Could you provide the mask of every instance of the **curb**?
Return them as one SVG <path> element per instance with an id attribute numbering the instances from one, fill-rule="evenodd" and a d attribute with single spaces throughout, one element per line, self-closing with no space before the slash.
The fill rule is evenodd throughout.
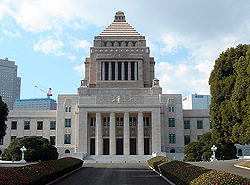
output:
<path id="1" fill-rule="evenodd" d="M 235 164 L 233 165 L 236 167 L 245 169 L 250 170 L 250 168 L 242 166 Z"/>
<path id="2" fill-rule="evenodd" d="M 176 185 L 174 183 L 161 174 L 153 168 L 150 166 L 148 167 L 152 170 L 165 180 L 170 184 L 172 185 Z"/>
<path id="3" fill-rule="evenodd" d="M 61 177 L 59 177 L 59 178 L 52 181 L 46 184 L 46 185 L 50 185 L 58 181 L 71 174 L 77 171 L 82 168 L 84 167 L 82 166 L 68 173 Z"/>

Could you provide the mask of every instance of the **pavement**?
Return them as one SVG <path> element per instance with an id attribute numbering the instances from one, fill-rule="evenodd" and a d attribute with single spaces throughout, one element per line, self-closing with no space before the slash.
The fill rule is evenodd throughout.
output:
<path id="1" fill-rule="evenodd" d="M 54 183 L 51 184 L 56 185 L 95 185 L 133 185 L 149 185 L 153 184 L 162 185 L 170 185 L 165 180 L 149 168 L 147 163 L 87 163 L 82 166 L 84 167 Z"/>
<path id="2" fill-rule="evenodd" d="M 224 160 L 226 161 L 222 161 L 204 162 L 188 162 L 188 163 L 199 166 L 204 167 L 211 169 L 223 171 L 230 172 L 234 174 L 236 174 L 244 177 L 250 179 L 250 170 L 244 169 L 237 167 L 236 167 L 233 165 L 244 161 L 246 160 Z"/>

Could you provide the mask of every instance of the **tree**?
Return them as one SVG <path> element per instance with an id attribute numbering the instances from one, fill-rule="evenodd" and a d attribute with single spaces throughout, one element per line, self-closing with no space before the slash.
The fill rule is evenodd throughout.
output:
<path id="1" fill-rule="evenodd" d="M 27 137 L 17 138 L 11 141 L 10 145 L 3 151 L 2 155 L 2 159 L 5 160 L 9 160 L 7 161 L 13 160 L 17 161 L 21 160 L 21 153 L 22 155 L 20 148 L 24 145 L 27 150 L 24 157 L 26 161 L 32 162 L 41 160 L 42 161 L 57 159 L 58 157 L 57 149 L 49 143 L 48 139 L 36 136 L 29 136 L 31 137 Z"/>
<path id="2" fill-rule="evenodd" d="M 5 137 L 6 131 L 7 126 L 5 122 L 7 121 L 8 111 L 7 104 L 3 102 L 1 96 L 0 97 L 0 139 L 3 139 L 4 135 Z"/>
<path id="3" fill-rule="evenodd" d="M 247 143 L 247 139 L 236 139 L 239 135 L 243 134 L 242 131 L 247 134 L 247 130 L 249 129 L 247 119 L 244 118 L 244 116 L 249 118 L 249 112 L 246 114 L 249 108 L 249 100 L 248 102 L 245 100 L 249 99 L 249 95 L 242 95 L 248 91 L 249 93 L 249 78 L 247 78 L 245 70 L 246 70 L 249 63 L 248 56 L 249 56 L 248 51 L 250 47 L 249 45 L 244 45 L 240 44 L 234 48 L 227 49 L 226 51 L 221 53 L 219 57 L 215 62 L 214 68 L 211 73 L 209 80 L 210 88 L 211 95 L 212 95 L 210 107 L 210 112 L 213 129 L 212 132 L 212 137 L 216 142 L 217 146 L 218 145 L 224 146 L 222 148 L 232 148 L 226 151 L 235 151 L 234 142 L 240 142 L 240 144 Z M 229 152 L 224 155 L 233 154 Z M 246 120 L 243 122 L 242 118 Z M 243 64 L 244 62 L 244 66 L 240 66 Z M 246 136 L 249 138 L 250 135 Z M 243 110 L 242 108 L 245 106 Z M 242 127 L 242 129 L 238 129 Z"/>

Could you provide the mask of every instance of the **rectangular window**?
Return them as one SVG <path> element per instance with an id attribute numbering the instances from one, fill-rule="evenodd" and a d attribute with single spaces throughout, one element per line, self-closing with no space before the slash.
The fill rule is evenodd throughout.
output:
<path id="1" fill-rule="evenodd" d="M 68 107 L 66 107 L 65 110 L 65 112 L 68 112 Z"/>
<path id="2" fill-rule="evenodd" d="M 69 112 L 71 112 L 71 107 L 67 108 L 69 109 Z"/>
<path id="3" fill-rule="evenodd" d="M 105 62 L 105 80 L 109 80 L 109 62 Z"/>
<path id="4" fill-rule="evenodd" d="M 131 62 L 131 80 L 135 80 L 135 62 Z"/>
<path id="5" fill-rule="evenodd" d="M 38 121 L 37 124 L 37 130 L 43 130 L 43 122 L 42 121 Z"/>
<path id="6" fill-rule="evenodd" d="M 132 117 L 130 117 L 129 120 L 129 125 L 132 126 Z"/>
<path id="7" fill-rule="evenodd" d="M 175 127 L 175 118 L 170 118 L 168 119 L 169 123 L 169 127 Z"/>
<path id="8" fill-rule="evenodd" d="M 175 142 L 175 134 L 169 134 L 169 142 L 170 144 L 174 144 Z"/>
<path id="9" fill-rule="evenodd" d="M 174 107 L 172 107 L 172 112 L 174 112 Z"/>
<path id="10" fill-rule="evenodd" d="M 107 122 L 108 124 L 106 125 L 110 126 L 110 117 L 107 118 Z"/>
<path id="11" fill-rule="evenodd" d="M 0 139 L 0 145 L 3 145 L 3 139 Z"/>
<path id="12" fill-rule="evenodd" d="M 128 62 L 124 62 L 124 76 L 125 74 L 124 79 L 124 80 L 128 80 Z"/>
<path id="13" fill-rule="evenodd" d="M 65 127 L 71 127 L 71 119 L 65 119 Z"/>
<path id="14" fill-rule="evenodd" d="M 197 135 L 197 141 L 200 139 L 201 135 Z"/>
<path id="15" fill-rule="evenodd" d="M 50 141 L 51 145 L 55 145 L 55 136 L 50 136 Z"/>
<path id="16" fill-rule="evenodd" d="M 111 70 L 112 77 L 112 80 L 115 80 L 115 62 L 112 62 L 111 64 L 111 68 L 112 72 Z"/>
<path id="17" fill-rule="evenodd" d="M 143 126 L 149 126 L 149 117 L 143 117 Z"/>
<path id="18" fill-rule="evenodd" d="M 16 137 L 16 136 L 11 136 L 11 141 L 17 138 Z"/>
<path id="19" fill-rule="evenodd" d="M 103 62 L 101 62 L 101 80 L 103 80 Z"/>
<path id="20" fill-rule="evenodd" d="M 118 80 L 122 80 L 122 63 L 120 62 L 118 62 Z"/>
<path id="21" fill-rule="evenodd" d="M 191 136 L 188 135 L 184 136 L 184 141 L 185 145 L 189 144 L 190 142 L 190 137 Z"/>
<path id="22" fill-rule="evenodd" d="M 56 121 L 51 121 L 50 124 L 50 130 L 56 130 Z"/>
<path id="23" fill-rule="evenodd" d="M 171 107 L 169 107 L 169 112 L 171 112 Z"/>
<path id="24" fill-rule="evenodd" d="M 184 121 L 184 129 L 190 129 L 190 121 Z"/>
<path id="25" fill-rule="evenodd" d="M 64 144 L 71 144 L 71 135 L 69 134 L 65 134 L 64 140 Z"/>
<path id="26" fill-rule="evenodd" d="M 103 126 L 106 126 L 106 117 L 104 117 L 103 120 Z"/>
<path id="27" fill-rule="evenodd" d="M 11 124 L 11 128 L 12 130 L 16 130 L 17 128 L 17 121 L 12 121 Z"/>
<path id="28" fill-rule="evenodd" d="M 119 118 L 116 118 L 116 126 L 119 126 Z"/>
<path id="29" fill-rule="evenodd" d="M 133 126 L 136 126 L 136 117 L 134 117 L 133 120 Z"/>
<path id="30" fill-rule="evenodd" d="M 96 119 L 93 117 L 91 117 L 90 120 L 90 126 L 95 126 L 96 124 Z"/>
<path id="31" fill-rule="evenodd" d="M 30 130 L 30 121 L 25 121 L 24 124 L 24 130 Z"/>
<path id="32" fill-rule="evenodd" d="M 120 120 L 120 126 L 123 126 L 123 117 L 121 117 Z"/>
<path id="33" fill-rule="evenodd" d="M 202 120 L 198 120 L 197 123 L 197 129 L 203 129 L 203 121 Z"/>

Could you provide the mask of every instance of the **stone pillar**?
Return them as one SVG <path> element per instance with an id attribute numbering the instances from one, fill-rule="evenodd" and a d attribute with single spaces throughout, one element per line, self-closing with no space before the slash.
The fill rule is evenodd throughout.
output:
<path id="1" fill-rule="evenodd" d="M 143 112 L 138 112 L 138 134 L 137 138 L 138 142 L 137 144 L 138 146 L 138 150 L 137 154 L 140 155 L 144 155 L 144 139 L 143 124 Z"/>
<path id="2" fill-rule="evenodd" d="M 109 80 L 112 80 L 112 66 L 110 61 L 109 64 Z"/>
<path id="3" fill-rule="evenodd" d="M 131 62 L 128 62 L 128 79 L 130 82 L 131 78 Z"/>
<path id="4" fill-rule="evenodd" d="M 117 82 L 118 78 L 118 62 L 115 62 L 115 79 Z"/>
<path id="5" fill-rule="evenodd" d="M 123 143 L 124 141 L 124 147 L 123 145 L 124 149 L 124 155 L 130 155 L 130 142 L 129 127 L 129 112 L 125 112 L 124 115 L 124 139 Z"/>
<path id="6" fill-rule="evenodd" d="M 152 129 L 152 152 L 156 152 L 157 153 L 161 152 L 161 131 L 160 116 L 161 118 L 160 112 L 160 108 L 158 108 L 156 109 L 151 112 L 152 118 L 152 123 L 151 121 Z"/>
<path id="7" fill-rule="evenodd" d="M 122 62 L 122 70 L 121 68 L 122 72 L 122 80 L 125 80 L 125 64 L 126 63 Z"/>
<path id="8" fill-rule="evenodd" d="M 115 155 L 116 153 L 116 148 L 115 133 L 115 114 L 116 113 L 112 112 L 110 114 L 110 130 L 109 137 L 110 135 L 109 140 L 109 151 L 110 155 Z"/>
<path id="9" fill-rule="evenodd" d="M 79 143 L 78 147 L 76 151 L 77 152 L 87 153 L 87 139 L 88 141 L 87 134 L 88 136 L 87 131 L 87 125 L 88 115 L 87 111 L 84 111 L 83 108 L 80 108 L 79 111 L 79 130 L 77 129 L 75 129 L 79 131 L 78 132 L 77 134 L 79 139 L 78 138 Z"/>
<path id="10" fill-rule="evenodd" d="M 105 78 L 105 62 L 102 62 L 102 70 L 101 68 L 102 72 L 102 79 L 104 82 Z"/>
<path id="11" fill-rule="evenodd" d="M 142 64 L 143 66 L 142 61 L 143 60 L 139 60 L 138 63 L 138 80 L 143 80 L 143 69 L 142 71 L 143 67 Z"/>
<path id="12" fill-rule="evenodd" d="M 95 154 L 98 155 L 102 155 L 103 153 L 103 146 L 102 131 L 101 115 L 101 113 L 100 112 L 96 112 L 96 120 L 95 135 Z"/>

